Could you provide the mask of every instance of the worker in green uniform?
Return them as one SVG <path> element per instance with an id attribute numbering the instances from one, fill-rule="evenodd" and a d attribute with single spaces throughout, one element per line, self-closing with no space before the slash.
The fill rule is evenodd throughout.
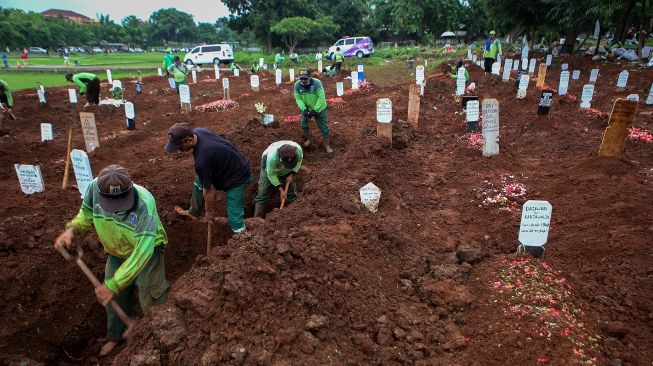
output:
<path id="1" fill-rule="evenodd" d="M 340 50 L 340 47 L 337 47 L 336 50 L 333 55 L 333 63 L 332 67 L 335 67 L 335 70 L 336 74 L 339 74 L 342 66 L 345 60 L 344 55 Z"/>
<path id="2" fill-rule="evenodd" d="M 152 306 L 162 304 L 166 301 L 169 285 L 165 277 L 164 262 L 164 249 L 167 242 L 167 236 L 158 215 L 155 200 L 149 191 L 143 187 L 133 183 L 126 169 L 118 165 L 110 165 L 100 171 L 97 177 L 89 186 L 84 196 L 80 210 L 74 219 L 66 224 L 66 230 L 55 239 L 55 247 L 71 247 L 73 239 L 82 236 L 94 228 L 107 254 L 104 283 L 94 290 L 99 302 L 106 307 L 107 317 L 107 342 L 100 351 L 101 356 L 108 355 L 122 338 L 125 326 L 119 318 L 112 306 L 107 306 L 113 298 L 130 318 L 133 313 L 134 296 L 137 292 L 141 308 L 145 312 Z"/>
<path id="3" fill-rule="evenodd" d="M 486 73 L 491 73 L 492 63 L 496 62 L 497 56 L 501 56 L 502 54 L 501 44 L 499 40 L 495 38 L 496 32 L 493 30 L 489 32 L 489 36 L 485 43 L 484 56 L 484 69 Z"/>
<path id="4" fill-rule="evenodd" d="M 173 64 L 174 64 L 175 57 L 173 56 L 172 51 L 170 48 L 168 48 L 163 58 L 163 70 L 165 70 L 167 76 L 170 76 L 169 67 Z"/>
<path id="5" fill-rule="evenodd" d="M 294 96 L 297 104 L 301 112 L 301 121 L 300 125 L 303 132 L 304 140 L 304 147 L 310 146 L 311 142 L 311 136 L 309 126 L 310 118 L 315 118 L 323 138 L 323 145 L 327 153 L 332 153 L 333 151 L 329 143 L 329 135 L 330 135 L 327 111 L 327 103 L 323 86 L 320 80 L 311 77 L 310 72 L 307 68 L 301 68 L 299 75 L 299 79 L 294 86 Z"/>
<path id="6" fill-rule="evenodd" d="M 2 108 L 6 109 L 9 113 L 13 112 L 13 98 L 11 90 L 8 83 L 7 84 L 4 80 L 0 80 L 0 103 L 2 104 Z"/>
<path id="7" fill-rule="evenodd" d="M 88 104 L 99 104 L 100 92 L 100 82 L 99 78 L 95 75 L 90 73 L 80 73 L 76 74 L 68 73 L 65 78 L 70 82 L 73 82 L 79 86 L 79 91 L 80 95 L 86 94 Z"/>
<path id="8" fill-rule="evenodd" d="M 168 73 L 173 75 L 174 80 L 177 93 L 179 93 L 179 85 L 183 84 L 187 84 L 187 76 L 190 71 L 186 65 L 181 62 L 179 57 L 175 55 L 174 59 L 174 63 L 167 68 Z"/>
<path id="9" fill-rule="evenodd" d="M 261 160 L 261 168 L 258 185 L 258 191 L 255 201 L 254 217 L 263 217 L 265 210 L 265 205 L 271 194 L 270 189 L 272 186 L 278 190 L 282 201 L 285 197 L 287 204 L 296 200 L 297 192 L 294 177 L 299 171 L 303 160 L 303 152 L 301 146 L 293 141 L 278 141 L 271 144 L 263 153 Z M 285 192 L 283 184 L 288 184 L 288 190 Z"/>
<path id="10" fill-rule="evenodd" d="M 457 80 L 458 76 L 458 71 L 462 66 L 463 68 L 463 61 L 459 59 L 456 65 L 457 66 L 451 66 L 451 70 L 450 77 L 455 80 Z M 468 81 L 469 77 L 469 72 L 465 69 L 465 74 L 464 72 L 465 81 Z"/>

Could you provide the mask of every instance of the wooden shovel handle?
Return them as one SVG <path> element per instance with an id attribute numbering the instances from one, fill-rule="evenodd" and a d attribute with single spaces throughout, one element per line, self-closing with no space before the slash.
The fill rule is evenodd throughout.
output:
<path id="1" fill-rule="evenodd" d="M 68 136 L 68 143 L 67 148 L 66 161 L 63 180 L 62 183 L 62 189 L 65 189 L 67 185 L 68 178 L 70 167 L 71 160 L 70 155 L 72 147 L 72 127 L 69 127 Z"/>
<path id="2" fill-rule="evenodd" d="M 280 207 L 280 209 L 282 209 L 284 208 L 287 195 L 289 187 L 290 181 L 287 177 L 284 191 L 285 193 L 285 197 L 283 198 L 282 199 Z"/>
<path id="3" fill-rule="evenodd" d="M 207 252 L 207 256 L 209 255 L 211 250 L 212 234 L 212 222 L 208 222 L 207 240 L 206 247 Z"/>

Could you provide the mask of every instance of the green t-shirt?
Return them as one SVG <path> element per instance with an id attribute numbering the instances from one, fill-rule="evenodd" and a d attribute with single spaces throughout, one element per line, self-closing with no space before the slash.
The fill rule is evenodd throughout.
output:
<path id="1" fill-rule="evenodd" d="M 273 186 L 278 187 L 281 185 L 279 177 L 285 176 L 291 172 L 297 173 L 300 169 L 303 159 L 303 151 L 300 145 L 293 141 L 285 140 L 287 141 L 278 141 L 273 143 L 264 151 L 262 156 L 266 158 L 266 173 L 269 180 Z M 295 147 L 297 155 L 297 164 L 291 169 L 286 168 L 283 164 L 278 149 L 287 144 Z"/>

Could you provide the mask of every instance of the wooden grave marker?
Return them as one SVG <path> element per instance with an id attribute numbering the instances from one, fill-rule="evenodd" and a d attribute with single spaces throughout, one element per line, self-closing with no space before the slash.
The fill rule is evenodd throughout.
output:
<path id="1" fill-rule="evenodd" d="M 580 78 L 580 70 L 574 70 L 572 74 L 572 80 L 579 80 Z"/>
<path id="2" fill-rule="evenodd" d="M 352 82 L 351 89 L 354 90 L 358 90 L 359 88 L 358 74 L 357 71 L 352 71 L 351 74 L 351 84 Z"/>
<path id="3" fill-rule="evenodd" d="M 222 79 L 223 93 L 223 99 L 225 100 L 229 100 L 230 98 L 230 87 L 229 80 L 228 78 L 224 78 Z"/>
<path id="4" fill-rule="evenodd" d="M 87 152 L 93 152 L 95 149 L 100 147 L 100 143 L 99 139 L 95 120 L 94 113 L 86 112 L 80 112 L 80 121 L 83 134 L 84 138 L 85 146 Z"/>
<path id="5" fill-rule="evenodd" d="M 173 77 L 169 77 L 168 80 L 169 84 L 169 88 L 172 89 L 176 90 L 176 85 L 175 81 Z"/>
<path id="6" fill-rule="evenodd" d="M 549 67 L 551 66 L 552 62 L 552 55 L 550 54 L 549 53 L 546 57 L 546 66 Z"/>
<path id="7" fill-rule="evenodd" d="M 536 59 L 534 58 L 529 60 L 528 71 L 529 76 L 533 77 L 535 73 L 536 63 Z"/>
<path id="8" fill-rule="evenodd" d="M 646 104 L 648 105 L 652 105 L 653 103 L 653 84 L 652 84 L 646 100 Z"/>
<path id="9" fill-rule="evenodd" d="M 295 70 L 293 69 L 289 69 L 289 82 L 292 83 L 294 82 L 295 78 Z"/>
<path id="10" fill-rule="evenodd" d="M 456 88 L 456 96 L 461 96 L 466 93 L 465 92 L 466 85 L 465 74 L 466 70 L 464 67 L 460 67 L 457 71 Z"/>
<path id="11" fill-rule="evenodd" d="M 599 156 L 603 156 L 620 157 L 624 148 L 626 138 L 628 134 L 628 130 L 631 126 L 636 112 L 637 102 L 620 98 L 615 101 L 609 120 L 608 125 L 604 133 L 601 145 L 599 149 Z"/>
<path id="12" fill-rule="evenodd" d="M 195 69 L 193 69 L 191 73 L 193 84 L 196 84 L 197 82 L 197 73 Z"/>
<path id="13" fill-rule="evenodd" d="M 511 59 L 506 59 L 505 62 L 502 77 L 502 81 L 504 82 L 508 82 L 510 78 L 510 73 L 512 68 L 513 60 Z"/>
<path id="14" fill-rule="evenodd" d="M 112 85 L 113 84 L 112 73 L 110 69 L 106 69 L 107 80 L 110 85 Z"/>
<path id="15" fill-rule="evenodd" d="M 361 188 L 360 188 L 359 192 L 361 203 L 373 213 L 376 213 L 380 202 L 381 190 L 377 186 L 370 182 Z"/>
<path id="16" fill-rule="evenodd" d="M 421 99 L 420 95 L 419 86 L 416 84 L 410 84 L 409 87 L 409 93 L 408 116 L 408 122 L 412 125 L 414 129 L 418 129 L 419 122 L 419 118 Z"/>
<path id="17" fill-rule="evenodd" d="M 547 65 L 545 64 L 540 64 L 538 70 L 538 74 L 536 83 L 536 87 L 540 88 L 544 86 L 545 85 L 545 81 L 547 70 Z"/>
<path id="18" fill-rule="evenodd" d="M 220 73 L 219 66 L 218 64 L 214 64 L 214 69 L 215 79 L 218 80 L 220 79 Z"/>

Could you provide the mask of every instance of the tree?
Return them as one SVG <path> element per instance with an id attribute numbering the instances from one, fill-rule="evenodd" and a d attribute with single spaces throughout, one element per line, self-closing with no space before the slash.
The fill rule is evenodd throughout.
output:
<path id="1" fill-rule="evenodd" d="M 319 26 L 315 21 L 305 17 L 292 17 L 288 18 L 285 18 L 273 25 L 270 29 L 270 31 L 283 37 L 286 46 L 290 49 L 290 53 L 292 53 L 298 42 L 309 38 L 313 29 Z"/>
<path id="2" fill-rule="evenodd" d="M 134 15 L 130 15 L 122 19 L 121 23 L 124 30 L 125 35 L 126 39 L 123 40 L 129 43 L 142 46 L 146 45 L 146 39 L 142 20 L 141 20 Z"/>
<path id="3" fill-rule="evenodd" d="M 168 41 L 192 41 L 195 37 L 195 30 L 196 26 L 193 20 L 192 15 L 179 11 L 174 8 L 156 10 L 150 17 L 150 23 L 152 27 L 150 39 L 157 43 L 164 43 Z"/>

